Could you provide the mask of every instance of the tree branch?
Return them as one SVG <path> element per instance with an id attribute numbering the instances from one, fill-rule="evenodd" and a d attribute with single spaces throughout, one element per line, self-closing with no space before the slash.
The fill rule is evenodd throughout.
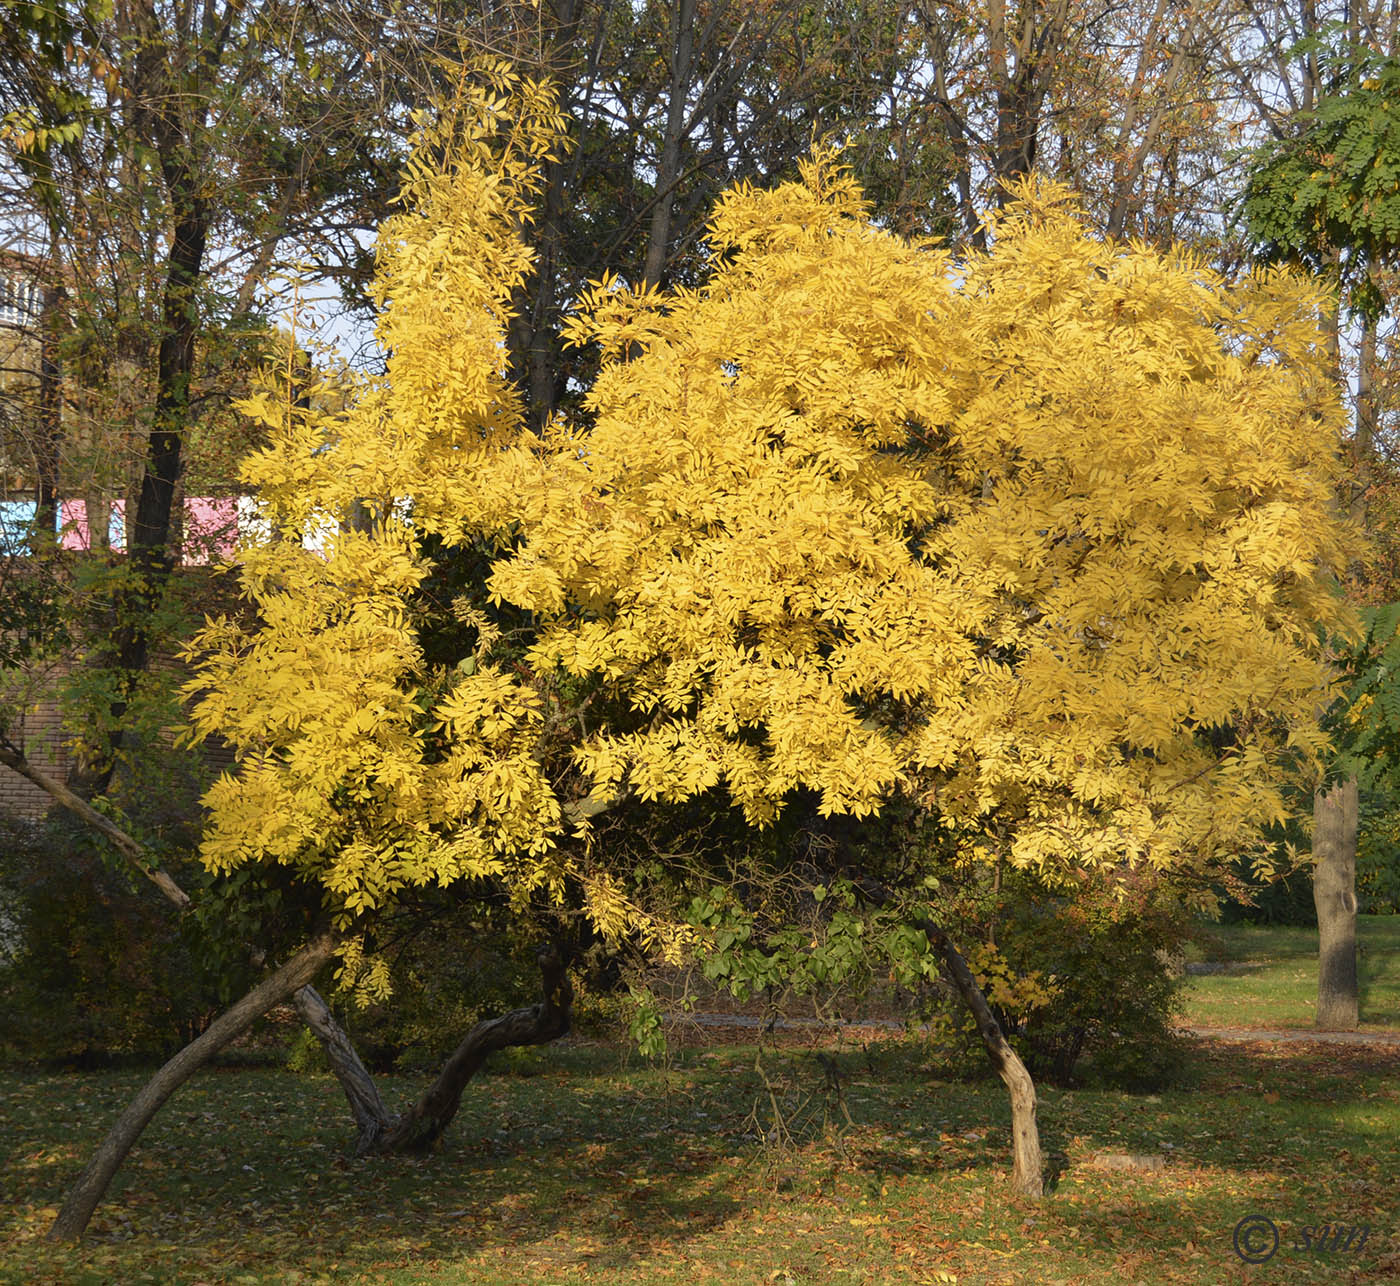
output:
<path id="1" fill-rule="evenodd" d="M 191 899 L 158 864 L 153 864 L 149 850 L 67 787 L 32 765 L 21 751 L 6 737 L 0 736 L 0 762 L 26 778 L 50 795 L 53 799 L 110 840 L 116 848 L 182 912 L 191 907 Z"/>

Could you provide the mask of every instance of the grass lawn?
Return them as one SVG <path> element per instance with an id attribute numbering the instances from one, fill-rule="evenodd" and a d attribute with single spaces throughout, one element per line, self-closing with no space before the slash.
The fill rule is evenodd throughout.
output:
<path id="1" fill-rule="evenodd" d="M 767 1051 L 764 1074 L 790 1110 L 807 1097 L 791 1143 L 760 1145 L 753 1130 L 768 1101 L 749 1046 L 681 1049 L 667 1068 L 625 1063 L 617 1051 L 578 1042 L 538 1052 L 472 1084 L 441 1150 L 423 1159 L 354 1160 L 335 1082 L 273 1070 L 213 1069 L 186 1087 L 155 1121 L 80 1248 L 50 1246 L 40 1238 L 67 1181 L 142 1077 L 135 1072 L 0 1074 L 0 1279 L 21 1283 L 375 1282 L 380 1283 L 754 1283 L 1165 1284 L 1396 1281 L 1400 1276 L 1400 1101 L 1395 1049 L 1195 1043 L 1187 1085 L 1155 1095 L 1043 1090 L 1040 1113 L 1044 1142 L 1060 1178 L 1041 1204 L 1006 1196 L 1007 1106 L 998 1084 L 933 1078 L 917 1045 L 893 1040 L 863 1049 L 825 1045 L 843 1072 L 849 1118 L 823 1096 L 823 1071 L 811 1047 Z M 1246 1266 L 1231 1249 L 1235 1224 L 1254 1212 L 1274 1220 L 1283 1241 L 1263 1267 Z M 1303 1231 L 1329 1220 L 1372 1227 L 1366 1245 L 1336 1252 L 1303 1248 Z M 1101 1150 L 1162 1156 L 1161 1170 L 1109 1170 L 1092 1163 Z M 389 1095 L 407 1094 L 416 1083 L 388 1081 Z"/>
<path id="2" fill-rule="evenodd" d="M 1317 983 L 1317 932 L 1308 928 L 1211 925 L 1207 933 L 1217 940 L 1211 947 L 1195 949 L 1190 959 L 1224 967 L 1227 972 L 1188 978 L 1184 1023 L 1198 1026 L 1280 1028 L 1312 1027 L 1314 1021 Z M 1358 919 L 1361 1030 L 1400 1029 L 1400 916 L 1362 916 Z"/>

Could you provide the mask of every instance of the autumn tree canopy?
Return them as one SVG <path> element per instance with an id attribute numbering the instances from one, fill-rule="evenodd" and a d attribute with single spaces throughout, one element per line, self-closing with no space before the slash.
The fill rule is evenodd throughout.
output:
<path id="1" fill-rule="evenodd" d="M 894 790 L 917 796 L 975 849 L 991 849 L 991 819 L 1011 861 L 1049 871 L 1142 864 L 1200 871 L 1242 850 L 1281 812 L 1280 780 L 1324 744 L 1315 718 L 1326 677 L 1317 633 L 1350 624 L 1333 582 L 1352 541 L 1331 503 L 1342 411 L 1325 366 L 1316 289 L 1281 271 L 1229 284 L 1186 254 L 1098 240 L 1066 191 L 1028 184 L 988 225 L 988 250 L 959 257 L 879 228 L 835 155 L 821 150 L 774 191 L 737 186 L 720 201 L 708 230 L 709 277 L 699 289 L 649 290 L 609 277 L 576 304 L 570 338 L 600 347 L 603 367 L 578 416 L 531 432 L 505 370 L 511 295 L 532 268 L 521 234 L 561 125 L 549 92 L 496 68 L 421 136 L 398 213 L 382 226 L 378 251 L 379 337 L 388 365 L 334 415 L 271 385 L 251 406 L 272 438 L 244 469 L 272 516 L 273 538 L 243 551 L 249 618 L 212 622 L 202 636 L 196 728 L 228 738 L 241 762 L 211 790 L 205 860 L 214 869 L 283 862 L 327 889 L 347 928 L 412 885 L 492 879 L 519 900 L 577 889 L 599 929 L 676 941 L 629 902 L 626 875 L 588 842 L 590 819 L 626 796 L 675 800 L 720 790 L 762 824 L 800 787 L 819 793 L 825 811 L 870 813 Z M 338 529 L 322 553 L 300 546 L 308 523 Z"/>

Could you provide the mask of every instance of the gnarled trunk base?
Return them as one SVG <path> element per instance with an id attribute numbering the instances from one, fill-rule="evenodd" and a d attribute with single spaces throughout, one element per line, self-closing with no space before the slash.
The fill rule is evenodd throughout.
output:
<path id="1" fill-rule="evenodd" d="M 571 1022 L 573 992 L 563 960 L 554 950 L 542 949 L 537 957 L 543 977 L 542 1001 L 478 1023 L 457 1047 L 433 1084 L 391 1126 L 379 1134 L 370 1150 L 378 1153 L 423 1151 L 431 1148 L 455 1117 L 464 1087 L 482 1067 L 490 1053 L 510 1047 L 548 1043 L 568 1033 Z"/>
<path id="2" fill-rule="evenodd" d="M 300 1015 L 320 1041 L 330 1065 L 344 1091 L 358 1130 L 357 1155 L 424 1151 L 432 1147 L 456 1115 L 464 1089 L 492 1053 L 510 1047 L 548 1043 L 568 1033 L 571 1021 L 572 990 L 564 963 L 553 950 L 545 948 L 538 955 L 543 981 L 542 1001 L 478 1023 L 459 1044 L 431 1086 L 397 1118 L 388 1113 L 370 1075 L 322 998 L 310 987 L 302 988 L 294 998 Z"/>

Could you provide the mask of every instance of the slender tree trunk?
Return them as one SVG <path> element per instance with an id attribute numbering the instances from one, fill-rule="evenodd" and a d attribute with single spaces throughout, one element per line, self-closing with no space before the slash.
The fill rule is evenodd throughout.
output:
<path id="1" fill-rule="evenodd" d="M 1356 947 L 1357 905 L 1355 894 L 1355 869 L 1358 829 L 1358 782 L 1352 776 L 1314 795 L 1314 895 L 1319 927 L 1319 964 L 1316 1026 L 1326 1030 L 1354 1030 L 1360 1021 Z"/>
<path id="2" fill-rule="evenodd" d="M 332 1069 L 344 1091 L 359 1133 L 356 1150 L 358 1156 L 374 1150 L 377 1141 L 392 1123 L 372 1078 L 343 1029 L 336 1023 L 327 1004 L 315 989 L 309 985 L 298 989 L 293 998 L 296 1009 L 307 1026 L 320 1042 Z"/>
<path id="3" fill-rule="evenodd" d="M 671 74 L 667 117 L 656 177 L 656 202 L 653 206 L 644 269 L 644 281 L 649 287 L 660 284 L 667 257 L 674 204 L 674 189 L 681 170 L 681 150 L 689 91 L 693 77 L 694 28 L 696 15 L 696 0 L 675 0 L 671 34 Z"/>
<path id="4" fill-rule="evenodd" d="M 1376 365 L 1377 323 L 1375 318 L 1363 317 L 1358 353 L 1358 377 L 1355 401 L 1355 436 L 1353 454 L 1359 462 L 1368 462 L 1373 454 L 1376 428 L 1376 402 L 1374 384 L 1374 373 Z"/>
<path id="5" fill-rule="evenodd" d="M 150 641 L 149 616 L 163 590 L 173 564 L 169 553 L 173 515 L 180 473 L 198 326 L 196 290 L 202 274 L 208 223 L 208 202 L 183 189 L 194 180 L 181 171 L 179 179 L 171 182 L 177 209 L 184 205 L 183 217 L 176 222 L 163 303 L 163 333 L 157 356 L 157 390 L 154 416 L 132 530 L 130 554 L 137 582 L 129 608 L 137 613 L 120 623 L 119 660 L 130 686 L 146 666 Z"/>
<path id="6" fill-rule="evenodd" d="M 973 1014 L 990 1061 L 1008 1090 L 1012 1117 L 1013 1169 L 1011 1187 L 1020 1195 L 1035 1198 L 1043 1197 L 1043 1160 L 1038 1131 L 1036 1094 L 1033 1081 L 1024 1064 L 1004 1036 L 981 990 L 963 958 L 944 931 L 929 920 L 916 920 L 914 926 L 923 930 L 942 958 L 959 992 Z"/>
<path id="7" fill-rule="evenodd" d="M 104 751 L 92 761 L 78 765 L 69 780 L 70 787 L 87 799 L 106 792 L 124 742 L 124 724 L 129 703 L 148 665 L 153 622 L 175 562 L 170 549 L 178 483 L 183 467 L 183 447 L 188 427 L 190 391 L 200 324 L 198 290 L 203 278 L 212 207 L 201 176 L 193 170 L 195 142 L 203 126 L 203 107 L 187 119 L 180 117 L 181 101 L 160 81 L 160 75 L 148 70 L 146 83 L 156 86 L 158 107 L 146 106 L 138 112 L 138 123 L 155 148 L 170 204 L 172 222 L 162 299 L 162 330 L 156 358 L 155 401 L 136 502 L 129 526 L 128 556 L 131 575 L 129 587 L 117 593 L 115 638 L 106 662 L 114 664 L 121 677 L 111 704 Z M 154 44 L 149 58 L 159 57 Z"/>
<path id="8" fill-rule="evenodd" d="M 512 301 L 513 314 L 506 330 L 511 376 L 526 398 L 526 415 L 529 426 L 540 429 L 553 415 L 560 391 L 559 274 L 564 257 L 562 228 L 568 203 L 575 193 L 602 37 L 596 33 L 584 65 L 582 87 L 578 85 L 580 28 L 585 8 L 584 0 L 554 0 L 549 12 L 554 25 L 540 56 L 539 70 L 560 88 L 561 105 L 573 112 L 578 133 L 577 148 L 572 158 L 558 157 L 544 163 L 545 186 L 530 236 L 536 255 L 531 281 L 516 289 Z M 607 4 L 598 13 L 598 24 L 605 23 Z"/>
<path id="9" fill-rule="evenodd" d="M 260 1016 L 308 983 L 336 950 L 337 937 L 327 931 L 317 937 L 216 1020 L 200 1037 L 186 1046 L 157 1072 L 125 1109 L 74 1184 L 47 1235 L 53 1240 L 76 1240 L 81 1237 L 113 1177 L 151 1119 L 173 1092 L 221 1049 L 251 1026 Z"/>
<path id="10" fill-rule="evenodd" d="M 114 845 L 137 869 L 157 886 L 165 897 L 183 912 L 191 905 L 189 897 L 155 861 L 147 849 L 66 786 L 33 766 L 21 750 L 0 735 L 0 762 L 26 778 L 49 794 L 52 799 L 110 840 Z"/>
<path id="11" fill-rule="evenodd" d="M 55 547 L 59 513 L 59 469 L 63 430 L 62 403 L 62 367 L 59 349 L 65 295 L 61 275 L 61 233 L 56 223 L 50 222 L 48 255 L 39 321 L 40 337 L 40 355 L 38 401 L 38 431 L 34 449 L 36 468 L 36 509 L 32 549 L 35 553 Z"/>
<path id="12" fill-rule="evenodd" d="M 1056 57 L 1062 53 L 1068 0 L 1052 0 L 1042 8 L 1034 3 L 1021 6 L 1009 23 L 1005 0 L 992 0 L 988 7 L 990 72 L 996 95 L 996 111 L 993 164 L 999 184 L 995 199 L 1001 208 L 1010 198 L 1006 183 L 1030 175 L 1035 168 L 1043 109 Z"/>

